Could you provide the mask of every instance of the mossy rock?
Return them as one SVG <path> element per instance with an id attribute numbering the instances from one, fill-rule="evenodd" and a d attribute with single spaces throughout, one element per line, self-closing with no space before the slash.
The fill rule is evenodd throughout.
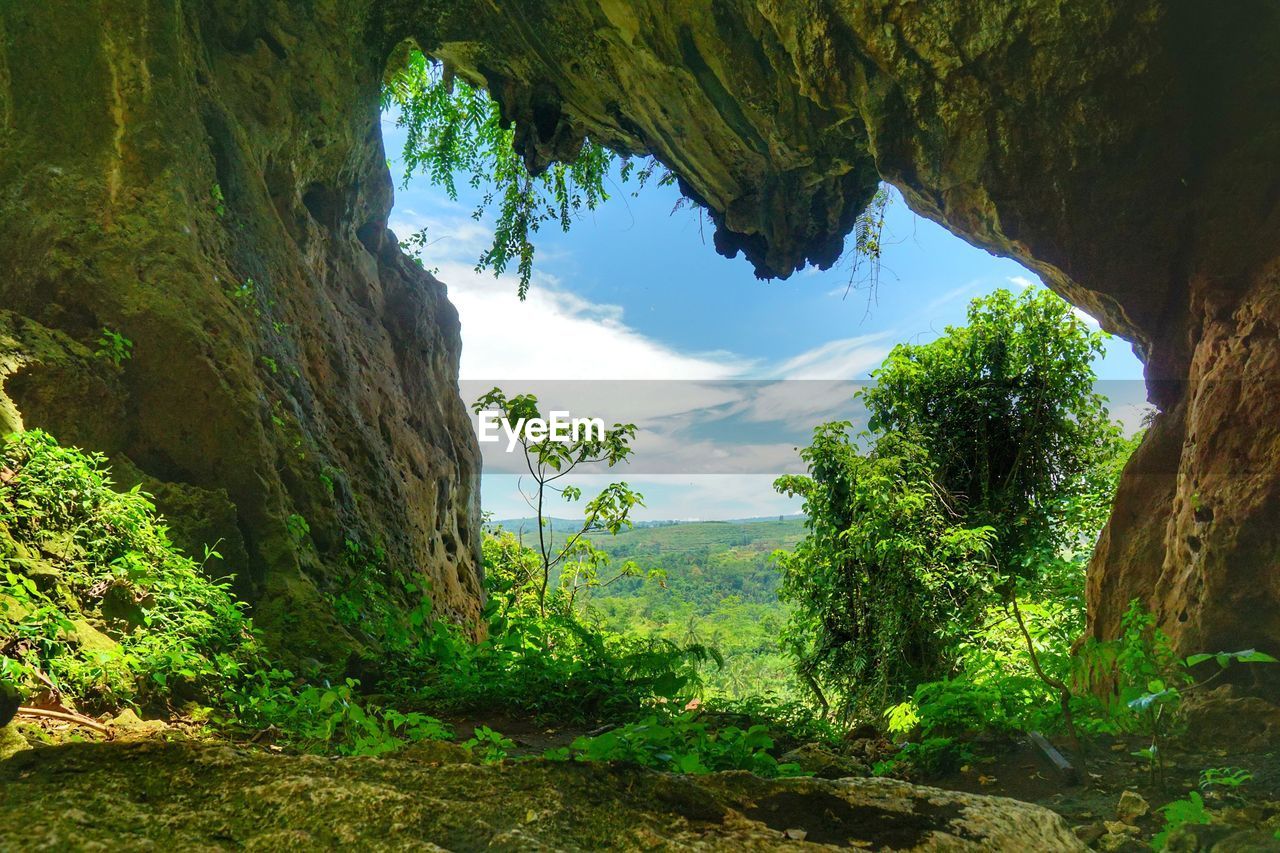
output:
<path id="1" fill-rule="evenodd" d="M 766 780 L 741 772 L 695 777 L 670 775 L 624 766 L 536 761 L 486 766 L 414 757 L 338 758 L 281 755 L 208 743 L 151 740 L 131 743 L 73 744 L 21 753 L 0 765 L 0 837 L 19 838 L 30 848 L 66 849 L 108 845 L 113 849 L 267 849 L 634 850 L 647 849 L 765 850 L 794 845 L 800 837 L 815 849 L 855 846 L 885 850 L 1076 851 L 1085 849 L 1056 814 L 1040 807 L 1007 799 L 952 792 L 883 779 L 829 781 L 814 779 Z"/>

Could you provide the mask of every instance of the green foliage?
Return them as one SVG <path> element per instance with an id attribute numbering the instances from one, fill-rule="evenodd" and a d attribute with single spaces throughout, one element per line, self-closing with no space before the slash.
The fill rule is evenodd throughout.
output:
<path id="1" fill-rule="evenodd" d="M 300 544 L 310 535 L 310 527 L 305 518 L 297 514 L 290 514 L 286 519 L 286 528 L 290 536 L 295 544 Z"/>
<path id="2" fill-rule="evenodd" d="M 780 740 L 798 744 L 818 743 L 837 747 L 843 739 L 845 732 L 826 718 L 815 713 L 812 705 L 797 698 L 757 692 L 733 699 L 712 699 L 705 704 L 706 711 L 726 719 L 765 724 L 771 734 Z"/>
<path id="3" fill-rule="evenodd" d="M 909 742 L 903 745 L 893 760 L 900 765 L 904 760 L 921 773 L 931 777 L 953 772 L 966 763 L 974 760 L 976 755 L 961 741 L 947 736 L 935 736 L 926 738 L 918 742 Z"/>
<path id="4" fill-rule="evenodd" d="M 1212 823 L 1212 816 L 1199 793 L 1192 791 L 1184 798 L 1170 802 L 1160 809 L 1166 819 L 1162 830 L 1150 839 L 1153 850 L 1163 850 L 1171 833 L 1184 825 L 1206 825 Z"/>
<path id="5" fill-rule="evenodd" d="M 238 308 L 251 314 L 255 319 L 260 318 L 262 313 L 259 303 L 259 289 L 257 283 L 251 278 L 247 278 L 238 285 L 227 286 L 226 294 Z"/>
<path id="6" fill-rule="evenodd" d="M 636 434 L 636 425 L 617 423 L 603 431 L 582 430 L 566 442 L 549 435 L 538 441 L 522 431 L 525 424 L 543 418 L 534 395 L 507 396 L 496 387 L 473 403 L 475 412 L 497 412 L 507 430 L 516 432 L 533 482 L 532 492 L 524 496 L 538 513 L 539 586 L 536 594 L 541 617 L 547 616 L 547 597 L 553 573 L 558 573 L 562 594 L 560 604 L 566 612 L 572 611 L 576 595 L 584 589 L 606 586 L 639 573 L 639 568 L 629 561 L 605 580 L 600 576 L 610 563 L 607 553 L 593 546 L 588 537 L 594 534 L 614 535 L 631 526 L 630 512 L 643 504 L 643 496 L 624 483 L 612 483 L 584 504 L 584 520 L 570 529 L 562 542 L 556 543 L 557 528 L 545 522 L 546 502 L 555 494 L 570 502 L 581 500 L 583 494 L 578 487 L 557 484 L 580 466 L 602 464 L 611 468 L 627 461 L 633 452 L 630 445 Z"/>
<path id="7" fill-rule="evenodd" d="M 621 761 L 678 773 L 698 774 L 724 770 L 747 770 L 766 777 L 803 775 L 796 764 L 779 764 L 770 751 L 775 745 L 765 725 L 756 724 L 745 730 L 735 726 L 715 728 L 691 712 L 666 717 L 653 715 L 594 737 L 579 737 L 571 746 L 568 754 L 583 760 L 598 761 Z M 551 758 L 563 758 L 565 754 L 557 753 Z"/>
<path id="8" fill-rule="evenodd" d="M 337 685 L 308 685 L 296 690 L 291 683 L 292 673 L 269 670 L 251 672 L 245 680 L 229 689 L 224 697 L 224 706 L 234 712 L 222 722 L 229 727 L 253 727 L 278 730 L 289 744 L 302 750 L 350 755 L 380 755 L 397 751 L 407 743 L 452 738 L 451 730 L 436 718 L 417 712 L 404 713 L 392 708 L 385 708 L 356 696 L 359 681 L 350 678 Z"/>
<path id="9" fill-rule="evenodd" d="M 407 689 L 439 703 L 461 708 L 505 709 L 572 720 L 629 718 L 655 702 L 683 703 L 701 690 L 700 668 L 715 661 L 715 653 L 707 647 L 610 634 L 586 626 L 562 602 L 566 596 L 557 593 L 544 616 L 539 599 L 541 588 L 538 555 L 501 531 L 485 538 L 487 638 L 470 644 L 444 623 L 434 622 L 410 655 Z"/>
<path id="10" fill-rule="evenodd" d="M 214 205 L 214 212 L 220 218 L 224 216 L 226 212 L 224 193 L 219 183 L 214 182 L 210 188 L 210 198 Z"/>
<path id="11" fill-rule="evenodd" d="M 1199 787 L 1203 790 L 1207 790 L 1211 788 L 1222 788 L 1233 789 L 1237 788 L 1253 779 L 1253 774 L 1246 769 L 1235 767 L 1205 768 L 1200 775 Z"/>
<path id="12" fill-rule="evenodd" d="M 746 700 L 759 692 L 762 684 L 778 696 L 798 698 L 801 693 L 779 639 L 789 611 L 778 599 L 780 577 L 771 557 L 776 549 L 795 545 L 803 535 L 803 522 L 797 518 L 765 521 L 646 524 L 597 541 L 598 547 L 614 561 L 629 560 L 647 569 L 641 574 L 587 590 L 579 598 L 585 619 L 609 631 L 712 646 L 721 651 L 725 666 L 704 673 L 706 695 Z"/>
<path id="13" fill-rule="evenodd" d="M 61 447 L 43 431 L 13 434 L 4 441 L 0 502 L 0 646 L 5 674 L 30 692 L 48 692 L 61 701 L 95 709 L 129 704 L 158 705 L 208 698 L 255 648 L 249 623 L 225 582 L 208 580 L 198 564 L 175 550 L 147 495 L 138 489 L 115 492 L 102 457 Z"/>
<path id="14" fill-rule="evenodd" d="M 1091 331 L 1065 301 L 1048 291 L 1028 288 L 1019 297 L 1003 289 L 970 303 L 966 327 L 950 327 L 933 343 L 897 345 L 873 376 L 875 383 L 863 393 L 873 433 L 915 435 L 926 449 L 934 483 L 970 527 L 990 526 L 998 532 L 991 543 L 994 563 L 1004 573 L 1033 577 L 1044 554 L 1076 546 L 1081 532 L 1098 530 L 1109 503 L 1092 499 L 1096 493 L 1110 491 L 1106 465 L 1115 457 L 1120 434 L 1094 387 L 1093 361 L 1104 352 L 1106 333 Z"/>
<path id="15" fill-rule="evenodd" d="M 131 705 L 162 712 L 212 706 L 224 726 L 274 728 L 283 740 L 301 749 L 371 755 L 390 751 L 409 741 L 449 736 L 438 721 L 419 713 L 404 713 L 359 701 L 354 680 L 334 687 L 309 685 L 267 663 L 251 621 L 229 591 L 229 582 L 208 580 L 198 564 L 175 549 L 148 496 L 138 489 L 116 492 L 102 457 L 61 446 L 40 430 L 7 437 L 0 465 L 0 678 L 17 683 L 24 692 L 93 712 Z M 206 548 L 206 559 L 220 555 Z"/>
<path id="16" fill-rule="evenodd" d="M 104 327 L 98 342 L 98 347 L 95 353 L 96 357 L 108 360 L 117 367 L 121 366 L 132 357 L 133 342 L 128 338 L 109 328 Z"/>
<path id="17" fill-rule="evenodd" d="M 533 237 L 544 224 L 552 223 L 567 231 L 574 217 L 583 210 L 593 210 L 609 197 L 607 182 L 615 170 L 622 182 L 634 176 L 642 186 L 660 170 L 653 160 L 640 167 L 587 140 L 566 163 L 556 163 L 534 176 L 515 149 L 518 129 L 505 126 L 497 104 L 480 88 L 446 73 L 444 66 L 414 49 L 384 86 L 383 109 L 396 109 L 398 124 L 406 130 L 406 141 L 402 155 L 406 183 L 415 172 L 423 174 L 457 200 L 459 177 L 483 195 L 474 215 L 479 220 L 490 206 L 497 205 L 493 244 L 478 258 L 477 271 L 489 269 L 501 275 L 514 260 L 518 270 L 520 299 L 526 296 L 530 282 L 534 252 Z M 674 177 L 664 171 L 657 180 L 664 184 L 674 182 Z M 425 238 L 417 237 L 418 246 L 425 245 Z"/>
<path id="18" fill-rule="evenodd" d="M 475 755 L 485 764 L 492 764 L 499 763 L 508 757 L 509 751 L 515 748 L 515 742 L 487 726 L 482 725 L 474 730 L 473 737 L 462 744 L 466 749 Z"/>
<path id="19" fill-rule="evenodd" d="M 802 676 L 821 698 L 824 690 L 835 690 L 842 715 L 897 700 L 907 686 L 946 673 L 955 647 L 985 602 L 991 529 L 958 527 L 933 489 L 928 457 L 920 444 L 896 434 L 884 436 L 869 453 L 862 454 L 849 436 L 847 422 L 818 426 L 811 446 L 801 451 L 810 475 L 780 477 L 776 486 L 784 493 L 803 496 L 810 534 L 791 553 L 781 552 L 776 556 L 784 576 L 782 596 L 793 608 L 785 639 Z"/>
<path id="20" fill-rule="evenodd" d="M 1049 293 L 1029 290 L 1018 298 L 1003 290 L 970 304 L 968 327 L 949 328 L 937 342 L 896 347 L 861 396 L 871 417 L 860 447 L 846 422 L 820 426 L 802 455 L 810 475 L 779 478 L 778 490 L 803 497 L 810 533 L 791 554 L 780 554 L 784 599 L 794 607 L 787 639 L 801 676 L 819 697 L 833 689 L 842 712 L 878 708 L 903 699 L 911 686 L 953 673 L 965 657 L 990 673 L 1009 654 L 1008 636 L 1025 641 L 1021 629 L 983 648 L 979 627 L 990 609 L 1003 602 L 1020 624 L 1020 599 L 1043 600 L 1079 585 L 1082 548 L 1097 535 L 1113 490 L 1117 456 L 1127 450 L 1093 387 L 1092 361 L 1101 353 L 1105 336 L 1088 330 L 1066 303 Z M 1043 682 L 1047 676 L 1033 635 L 1025 669 Z M 1050 685 L 1028 690 L 1025 682 L 1017 687 L 1022 706 L 1038 703 Z M 978 678 L 963 689 L 967 695 L 989 693 Z M 1052 611 L 1050 630 L 1059 631 L 1071 621 Z"/>

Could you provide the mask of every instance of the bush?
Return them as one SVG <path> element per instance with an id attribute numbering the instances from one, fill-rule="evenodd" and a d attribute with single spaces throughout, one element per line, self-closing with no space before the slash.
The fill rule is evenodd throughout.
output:
<path id="1" fill-rule="evenodd" d="M 566 750 L 552 751 L 547 758 L 563 760 L 572 757 L 592 761 L 621 761 L 678 773 L 698 774 L 724 770 L 747 770 L 766 777 L 803 775 L 797 764 L 779 764 L 770 751 L 775 745 L 765 726 L 757 724 L 745 730 L 735 726 L 714 727 L 692 712 L 665 717 L 654 715 L 594 737 L 580 737 Z"/>
<path id="2" fill-rule="evenodd" d="M 50 693 L 56 700 L 97 710 L 126 704 L 156 706 L 209 699 L 256 654 L 257 644 L 242 605 L 231 596 L 227 582 L 208 579 L 197 563 L 174 548 L 148 496 L 138 489 L 115 492 L 102 457 L 59 446 L 48 434 L 35 430 L 7 437 L 0 462 L 0 674 L 29 692 Z"/>

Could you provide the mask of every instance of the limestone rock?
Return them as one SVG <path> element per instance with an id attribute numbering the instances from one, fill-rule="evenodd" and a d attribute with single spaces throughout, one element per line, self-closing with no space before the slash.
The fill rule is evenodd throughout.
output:
<path id="1" fill-rule="evenodd" d="M 400 602 L 406 580 L 432 589 L 437 611 L 475 629 L 480 603 L 478 452 L 456 384 L 460 344 L 458 319 L 441 284 L 402 254 L 386 223 L 393 192 L 379 133 L 379 85 L 385 53 L 366 41 L 371 3 L 323 5 L 304 11 L 284 3 L 178 1 L 80 7 L 72 15 L 56 4 L 0 3 L 0 432 L 41 426 L 63 443 L 107 453 L 123 487 L 139 483 L 154 493 L 179 542 L 199 559 L 204 545 L 215 546 L 226 560 L 210 560 L 211 572 L 231 573 L 279 650 L 341 666 L 350 648 L 368 642 L 337 625 L 327 598 L 372 571 Z M 117 363 L 97 352 L 104 328 L 131 340 L 131 356 Z"/>
<path id="2" fill-rule="evenodd" d="M 15 726 L 0 723 L 0 763 L 18 753 L 32 748 L 29 742 L 20 734 Z"/>
<path id="3" fill-rule="evenodd" d="M 1146 815 L 1150 810 L 1150 805 L 1144 797 L 1135 791 L 1126 790 L 1121 793 L 1117 807 L 1117 817 L 1124 824 L 1134 824 L 1138 818 Z"/>
<path id="4" fill-rule="evenodd" d="M 817 850 L 852 844 L 878 850 L 1084 851 L 1059 816 L 1042 808 L 1013 800 L 937 790 L 884 779 L 767 781 L 742 772 L 687 778 L 620 766 L 538 762 L 492 766 L 426 763 L 412 759 L 292 757 L 218 746 L 154 742 L 75 744 L 24 753 L 0 765 L 0 837 L 21 837 L 30 848 L 107 845 L 113 849 L 184 848 L 215 849 L 555 849 L 637 849 L 767 850 L 793 846 L 798 832 Z M 30 821 L 33 808 L 44 818 Z"/>
<path id="5" fill-rule="evenodd" d="M 134 738 L 145 738 L 150 737 L 166 729 L 166 723 L 159 720 L 143 720 L 131 709 L 126 708 L 110 721 L 109 726 L 111 732 L 114 737 L 127 739 Z"/>

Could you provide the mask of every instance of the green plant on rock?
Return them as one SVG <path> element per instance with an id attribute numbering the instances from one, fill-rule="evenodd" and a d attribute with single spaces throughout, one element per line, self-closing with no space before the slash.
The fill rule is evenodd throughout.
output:
<path id="1" fill-rule="evenodd" d="M 1159 851 L 1164 849 L 1171 834 L 1181 827 L 1188 825 L 1207 825 L 1213 822 L 1212 814 L 1207 808 L 1201 795 L 1193 790 L 1185 797 L 1171 802 L 1160 808 L 1165 820 L 1163 827 L 1151 840 L 1152 849 Z"/>
<path id="2" fill-rule="evenodd" d="M 667 717 L 652 715 L 596 736 L 577 738 L 566 753 L 558 752 L 550 757 L 560 759 L 569 756 L 591 761 L 620 761 L 679 773 L 698 774 L 724 770 L 747 770 L 766 777 L 804 775 L 797 765 L 779 763 L 770 751 L 775 745 L 765 725 L 757 724 L 745 730 L 735 726 L 715 727 L 695 714 L 688 712 Z"/>
<path id="3" fill-rule="evenodd" d="M 274 731 L 288 744 L 303 751 L 352 755 L 381 755 L 397 751 L 407 744 L 427 740 L 446 740 L 452 737 L 450 729 L 437 718 L 418 712 L 403 712 L 362 699 L 357 694 L 359 681 L 349 678 L 334 686 L 330 684 L 295 686 L 296 680 L 291 672 L 261 668 L 246 670 L 241 679 L 229 684 L 220 704 L 231 713 L 220 720 L 228 728 Z"/>
<path id="4" fill-rule="evenodd" d="M 481 763 L 490 764 L 502 763 L 516 746 L 513 740 L 483 724 L 474 730 L 472 738 L 463 743 L 463 747 L 480 759 Z"/>
<path id="5" fill-rule="evenodd" d="M 295 545 L 301 545 L 310 534 L 310 525 L 303 516 L 295 513 L 289 515 L 286 519 L 286 528 Z"/>
<path id="6" fill-rule="evenodd" d="M 212 696 L 237 663 L 255 654 L 256 644 L 241 605 L 230 596 L 227 582 L 207 579 L 196 562 L 176 551 L 148 496 L 138 489 L 116 492 L 102 457 L 62 447 L 41 430 L 14 434 L 4 441 L 0 493 L 0 554 L 7 569 L 0 576 L 0 649 L 7 671 L 30 692 L 51 692 L 56 700 L 93 709 L 130 704 L 163 706 Z"/>
<path id="7" fill-rule="evenodd" d="M 98 347 L 95 353 L 96 357 L 110 361 L 114 366 L 119 367 L 132 357 L 133 341 L 118 332 L 104 326 L 98 342 Z"/>

